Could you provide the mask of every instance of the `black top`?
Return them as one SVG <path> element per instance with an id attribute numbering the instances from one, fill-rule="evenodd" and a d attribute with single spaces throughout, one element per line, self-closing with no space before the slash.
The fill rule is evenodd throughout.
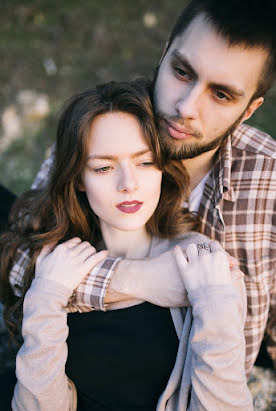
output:
<path id="1" fill-rule="evenodd" d="M 66 366 L 66 373 L 75 382 L 78 392 L 78 410 L 82 410 L 151 411 L 155 409 L 159 398 L 165 387 L 174 365 L 179 342 L 173 323 L 169 309 L 160 307 L 147 303 L 143 303 L 132 307 L 104 312 L 94 311 L 87 313 L 81 313 L 68 314 L 68 324 L 70 331 L 68 339 L 68 358 Z"/>

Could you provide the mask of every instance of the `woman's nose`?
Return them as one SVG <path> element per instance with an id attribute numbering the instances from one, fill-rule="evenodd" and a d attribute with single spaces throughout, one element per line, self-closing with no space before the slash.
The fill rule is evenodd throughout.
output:
<path id="1" fill-rule="evenodd" d="M 120 171 L 120 173 L 117 187 L 118 191 L 132 192 L 138 189 L 138 181 L 136 173 L 135 166 L 124 166 Z"/>

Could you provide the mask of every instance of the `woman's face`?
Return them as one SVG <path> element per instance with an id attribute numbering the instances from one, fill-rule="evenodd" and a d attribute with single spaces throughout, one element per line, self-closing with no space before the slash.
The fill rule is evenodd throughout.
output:
<path id="1" fill-rule="evenodd" d="M 151 217 L 159 201 L 161 187 L 162 171 L 155 165 L 153 155 L 145 139 L 138 119 L 133 115 L 119 111 L 99 115 L 93 120 L 88 140 L 87 162 L 82 177 L 83 189 L 86 193 L 88 200 L 93 211 L 100 219 L 101 227 L 114 228 L 124 231 L 132 231 L 142 228 Z"/>

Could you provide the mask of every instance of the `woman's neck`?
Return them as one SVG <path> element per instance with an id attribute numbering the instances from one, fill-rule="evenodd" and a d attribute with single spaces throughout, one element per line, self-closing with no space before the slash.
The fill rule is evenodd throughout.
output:
<path id="1" fill-rule="evenodd" d="M 138 258 L 136 259 L 146 258 L 149 254 L 151 242 L 151 235 L 147 233 L 145 226 L 140 229 L 132 231 L 123 231 L 109 226 L 103 222 L 101 222 L 101 229 L 104 241 L 107 248 L 112 256 L 119 256 L 127 258 Z"/>

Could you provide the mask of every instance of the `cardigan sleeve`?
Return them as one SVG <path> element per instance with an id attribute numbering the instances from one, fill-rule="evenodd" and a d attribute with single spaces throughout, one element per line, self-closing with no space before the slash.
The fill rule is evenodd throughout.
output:
<path id="1" fill-rule="evenodd" d="M 190 337 L 191 365 L 191 396 L 188 410 L 192 411 L 209 410 L 253 410 L 252 398 L 248 388 L 244 365 L 245 359 L 245 347 L 244 326 L 246 314 L 246 299 L 245 288 L 243 279 L 235 280 L 235 286 L 210 286 L 188 294 L 192 305 L 193 319 Z"/>
<path id="2" fill-rule="evenodd" d="M 76 409 L 76 393 L 73 382 L 69 381 L 65 373 L 65 366 L 67 358 L 67 347 L 66 340 L 68 335 L 67 316 L 65 309 L 70 293 L 68 289 L 52 281 L 36 278 L 33 282 L 24 299 L 22 331 L 24 342 L 17 354 L 16 361 L 16 373 L 17 381 L 12 402 L 12 409 L 16 411 L 31 410 L 50 411 L 66 411 Z"/>

